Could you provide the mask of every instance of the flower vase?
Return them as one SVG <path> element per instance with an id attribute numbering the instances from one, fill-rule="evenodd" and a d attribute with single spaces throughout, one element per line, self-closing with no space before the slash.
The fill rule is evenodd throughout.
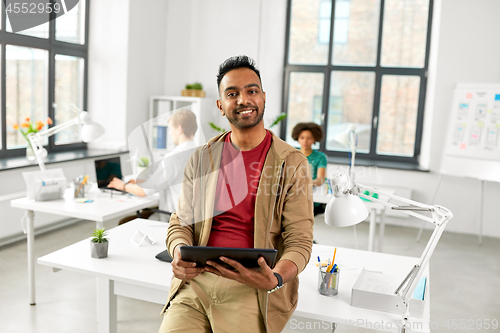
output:
<path id="1" fill-rule="evenodd" d="M 36 157 L 32 147 L 28 142 L 28 146 L 26 148 L 26 157 L 29 161 L 33 161 L 36 160 Z"/>

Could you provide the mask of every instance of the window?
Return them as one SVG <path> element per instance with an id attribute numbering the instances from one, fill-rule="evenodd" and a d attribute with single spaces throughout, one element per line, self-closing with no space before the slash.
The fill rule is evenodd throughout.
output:
<path id="1" fill-rule="evenodd" d="M 357 155 L 359 159 L 417 163 L 420 150 L 429 48 L 432 7 L 432 0 L 289 0 L 286 50 L 284 104 L 288 117 L 282 128 L 282 136 L 291 144 L 297 146 L 289 134 L 296 123 L 312 121 L 322 126 L 326 135 L 318 148 L 331 156 L 348 157 L 348 148 L 334 139 L 354 125 L 358 138 Z"/>
<path id="2" fill-rule="evenodd" d="M 77 116 L 72 104 L 86 111 L 88 40 L 88 22 L 89 0 L 79 0 L 74 8 L 68 8 L 67 13 L 48 22 L 20 32 L 14 33 L 3 3 L 1 7 L 0 41 L 1 45 L 0 54 L 1 89 L 0 100 L 1 109 L 0 128 L 1 137 L 0 144 L 0 158 L 19 156 L 26 154 L 27 141 L 19 131 L 13 128 L 14 124 L 22 124 L 28 116 L 34 124 L 38 121 L 46 122 L 47 116 L 53 120 L 53 126 L 65 122 Z M 46 140 L 46 148 L 49 152 L 69 150 L 87 147 L 80 140 L 77 126 L 58 133 Z M 60 4 L 59 0 L 47 0 L 53 4 Z"/>

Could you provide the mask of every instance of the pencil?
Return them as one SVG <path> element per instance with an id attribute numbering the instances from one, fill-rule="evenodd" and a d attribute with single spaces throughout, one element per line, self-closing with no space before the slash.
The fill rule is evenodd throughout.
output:
<path id="1" fill-rule="evenodd" d="M 334 265 L 335 261 L 336 254 L 337 248 L 335 248 L 332 262 L 332 267 Z"/>

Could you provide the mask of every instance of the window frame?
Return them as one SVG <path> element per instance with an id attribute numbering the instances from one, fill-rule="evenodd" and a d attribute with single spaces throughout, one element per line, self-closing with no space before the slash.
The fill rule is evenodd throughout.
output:
<path id="1" fill-rule="evenodd" d="M 370 145 L 370 149 L 368 153 L 356 151 L 356 159 L 367 161 L 378 161 L 393 162 L 417 165 L 420 156 L 423 127 L 424 111 L 429 61 L 433 6 L 434 0 L 429 0 L 429 7 L 427 27 L 426 46 L 424 65 L 422 68 L 402 67 L 381 67 L 381 58 L 384 16 L 385 0 L 380 0 L 380 15 L 379 19 L 376 62 L 375 66 L 369 66 L 333 65 L 332 60 L 334 40 L 334 19 L 330 21 L 330 38 L 328 50 L 328 61 L 326 65 L 288 64 L 289 57 L 292 5 L 292 0 L 288 0 L 286 25 L 283 88 L 283 111 L 288 114 L 288 109 L 290 78 L 291 73 L 295 72 L 318 73 L 323 73 L 324 79 L 321 126 L 325 135 L 320 144 L 320 150 L 330 157 L 339 157 L 346 158 L 350 155 L 348 151 L 326 150 L 328 115 L 330 100 L 330 87 L 332 72 L 337 71 L 374 72 L 375 76 L 374 99 L 372 113 Z M 382 81 L 383 75 L 412 75 L 420 77 L 420 86 L 418 102 L 414 148 L 412 156 L 377 154 L 376 149 L 378 133 L 378 127 Z M 281 138 L 287 138 L 287 120 L 280 124 L 280 132 Z M 335 0 L 332 1 L 330 18 L 335 18 Z"/>
<path id="2" fill-rule="evenodd" d="M 88 57 L 90 0 L 85 0 L 85 35 L 84 44 L 76 44 L 57 40 L 55 37 L 55 12 L 50 14 L 51 20 L 49 23 L 49 34 L 48 38 L 40 38 L 6 31 L 6 27 L 7 15 L 2 0 L 0 40 L 1 42 L 0 72 L 1 76 L 0 85 L 1 89 L 0 102 L 1 143 L 0 158 L 7 158 L 25 156 L 26 152 L 26 148 L 7 149 L 6 98 L 6 45 L 10 45 L 40 49 L 48 51 L 48 66 L 47 71 L 48 85 L 47 108 L 49 117 L 54 120 L 55 118 L 55 111 L 53 106 L 55 98 L 55 58 L 56 54 L 65 55 L 83 58 L 84 63 L 82 104 L 83 110 L 87 110 L 88 85 Z M 54 152 L 70 151 L 80 149 L 87 149 L 87 144 L 83 142 L 79 142 L 55 145 L 55 135 L 48 138 L 48 143 L 45 147 L 49 153 Z M 53 4 L 57 2 L 56 0 L 48 0 Z"/>

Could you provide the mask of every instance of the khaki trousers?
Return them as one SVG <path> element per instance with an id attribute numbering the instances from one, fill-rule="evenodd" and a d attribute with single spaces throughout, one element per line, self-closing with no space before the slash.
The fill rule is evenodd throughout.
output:
<path id="1" fill-rule="evenodd" d="M 252 333 L 265 332 L 265 327 L 258 303 L 257 290 L 233 280 L 227 279 L 208 272 L 204 272 L 188 282 L 181 288 L 173 299 L 163 318 L 159 333 L 176 332 L 187 332 L 191 333 L 206 332 L 224 333 L 245 332 Z"/>

